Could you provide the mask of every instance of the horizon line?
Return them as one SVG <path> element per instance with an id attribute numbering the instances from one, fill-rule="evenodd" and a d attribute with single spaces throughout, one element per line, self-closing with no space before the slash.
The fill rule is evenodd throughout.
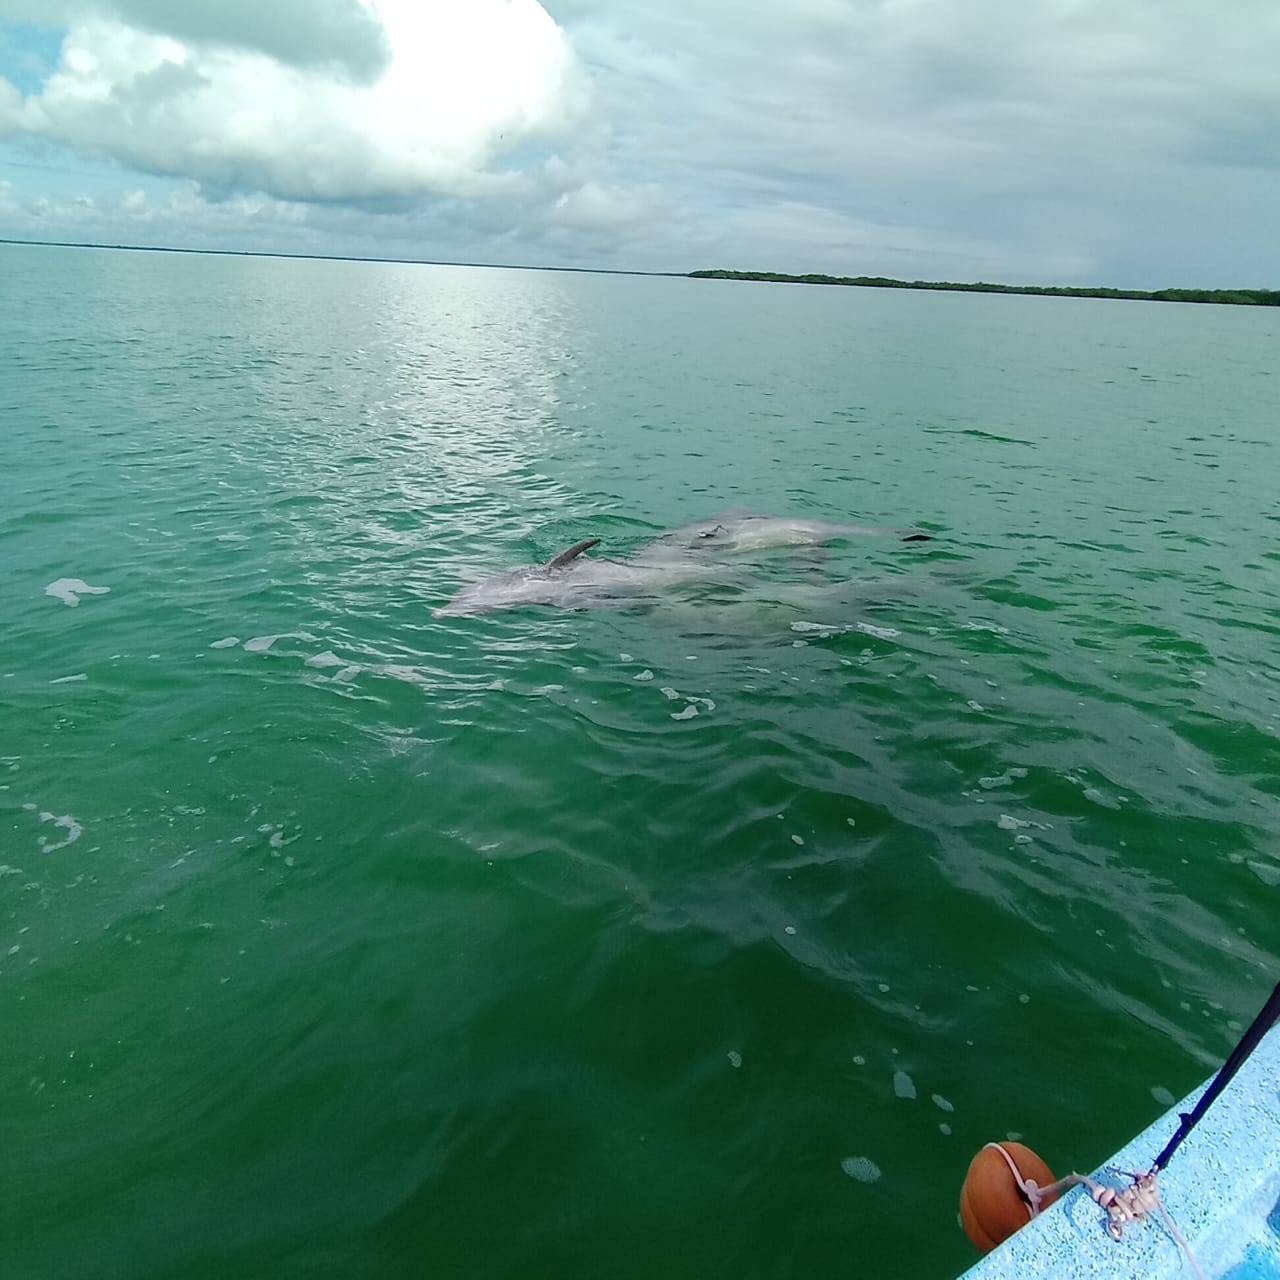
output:
<path id="1" fill-rule="evenodd" d="M 666 278 L 690 278 L 690 272 L 532 264 L 514 264 L 490 262 L 428 259 L 328 253 L 306 253 L 264 250 L 201 248 L 166 245 L 145 245 L 83 241 L 62 241 L 0 237 L 0 245 L 16 245 L 139 252 L 182 253 L 212 256 L 235 256 L 312 261 L 339 261 L 460 267 L 505 270 L 542 271 L 639 276 Z"/>
<path id="2" fill-rule="evenodd" d="M 717 268 L 680 271 L 398 257 L 332 253 L 308 253 L 273 250 L 231 249 L 36 239 L 0 236 L 0 245 L 261 258 L 301 261 L 351 262 L 608 275 L 676 279 L 734 279 L 767 283 L 813 283 L 866 285 L 873 281 L 879 286 L 924 290 L 986 292 L 1049 296 L 1077 293 L 1083 296 L 1103 296 L 1107 293 L 1145 295 L 1145 301 L 1153 294 L 1175 290 L 1200 293 L 1273 292 L 1242 287 L 1195 288 L 1164 286 L 1159 291 L 1112 285 L 1012 285 L 995 282 L 979 282 L 975 285 L 960 282 L 910 281 L 884 277 L 834 277 L 819 273 L 772 272 Z"/>

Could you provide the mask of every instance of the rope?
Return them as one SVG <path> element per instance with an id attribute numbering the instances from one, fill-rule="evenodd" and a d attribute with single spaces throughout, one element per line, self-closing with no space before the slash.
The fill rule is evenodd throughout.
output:
<path id="1" fill-rule="evenodd" d="M 1055 1188 L 1041 1189 L 1034 1179 L 1024 1179 L 1012 1157 L 1002 1144 L 994 1142 L 986 1143 L 984 1149 L 994 1149 L 1001 1155 L 1015 1180 L 1017 1192 L 1028 1212 L 1029 1221 L 1033 1219 L 1042 1211 L 1044 1195 Z"/>
<path id="2" fill-rule="evenodd" d="M 1129 1187 L 1119 1190 L 1097 1182 L 1088 1176 L 1074 1172 L 1041 1189 L 1033 1180 L 1023 1181 L 1007 1155 L 998 1144 L 988 1143 L 1002 1151 L 1019 1184 L 1019 1193 L 1027 1204 L 1030 1218 L 1037 1216 L 1042 1200 L 1051 1194 L 1060 1193 L 1075 1186 L 1085 1186 L 1090 1197 L 1106 1212 L 1106 1230 L 1113 1240 L 1120 1241 L 1125 1225 L 1134 1222 L 1142 1223 L 1153 1210 L 1158 1210 L 1173 1239 L 1181 1249 L 1199 1280 L 1207 1280 L 1186 1240 L 1177 1227 L 1162 1201 L 1155 1173 L 1131 1174 L 1133 1181 Z"/>
<path id="3" fill-rule="evenodd" d="M 1153 1211 L 1158 1211 L 1171 1236 L 1183 1252 L 1197 1277 L 1205 1278 L 1189 1245 L 1178 1229 L 1162 1200 L 1157 1178 L 1181 1143 L 1201 1119 L 1273 1025 L 1280 1021 L 1280 986 L 1279 982 L 1270 997 L 1215 1076 L 1194 1108 L 1189 1113 L 1180 1113 L 1179 1128 L 1146 1173 L 1130 1174 L 1132 1185 L 1121 1190 L 1106 1186 L 1085 1175 L 1072 1173 L 1042 1189 L 1033 1179 L 1024 1179 L 1009 1153 L 998 1143 L 985 1144 L 1000 1152 L 1014 1178 L 1018 1194 L 1027 1210 L 1029 1220 L 1037 1217 L 1047 1196 L 1077 1185 L 1085 1185 L 1091 1198 L 1106 1212 L 1107 1233 L 1118 1242 L 1126 1224 L 1145 1221 Z"/>

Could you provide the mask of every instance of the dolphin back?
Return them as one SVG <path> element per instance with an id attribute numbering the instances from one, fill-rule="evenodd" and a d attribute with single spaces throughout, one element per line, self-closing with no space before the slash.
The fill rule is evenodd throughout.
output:
<path id="1" fill-rule="evenodd" d="M 552 570 L 561 568 L 569 564 L 588 550 L 600 543 L 601 539 L 597 537 L 582 540 L 563 550 L 547 562 L 546 568 Z"/>

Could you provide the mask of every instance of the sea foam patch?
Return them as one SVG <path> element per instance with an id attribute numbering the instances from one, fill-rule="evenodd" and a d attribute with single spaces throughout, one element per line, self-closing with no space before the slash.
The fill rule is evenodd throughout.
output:
<path id="1" fill-rule="evenodd" d="M 878 1181 L 882 1175 L 880 1167 L 868 1157 L 862 1156 L 854 1156 L 841 1159 L 841 1169 L 848 1176 L 856 1181 L 869 1184 Z"/>
<path id="2" fill-rule="evenodd" d="M 111 588 L 104 586 L 93 586 L 78 578 L 61 578 L 46 586 L 45 594 L 61 601 L 71 607 L 78 607 L 81 595 L 98 595 L 110 593 Z"/>
<path id="3" fill-rule="evenodd" d="M 83 834 L 83 827 L 70 815 L 57 816 L 51 812 L 43 811 L 39 813 L 40 823 L 52 822 L 56 828 L 66 831 L 65 837 L 59 841 L 51 841 L 48 837 L 40 836 L 38 842 L 41 849 L 47 853 L 67 847 Z"/>
<path id="4" fill-rule="evenodd" d="M 307 666 L 319 668 L 332 667 L 341 667 L 348 665 L 344 659 L 327 650 L 306 658 L 305 662 Z"/>
<path id="5" fill-rule="evenodd" d="M 311 638 L 304 633 L 278 633 L 278 634 L 255 636 L 244 641 L 242 646 L 245 652 L 262 653 L 269 652 L 278 641 L 285 639 L 298 639 L 307 640 Z"/>
<path id="6" fill-rule="evenodd" d="M 855 624 L 855 629 L 862 633 L 879 639 L 890 640 L 898 638 L 901 634 L 900 630 L 890 627 L 882 627 L 869 623 L 860 621 Z"/>
<path id="7" fill-rule="evenodd" d="M 857 621 L 851 627 L 803 620 L 790 622 L 790 629 L 794 632 L 819 638 L 827 638 L 848 633 L 852 630 L 881 640 L 892 640 L 900 637 L 902 632 L 892 627 L 882 627 L 863 621 Z"/>

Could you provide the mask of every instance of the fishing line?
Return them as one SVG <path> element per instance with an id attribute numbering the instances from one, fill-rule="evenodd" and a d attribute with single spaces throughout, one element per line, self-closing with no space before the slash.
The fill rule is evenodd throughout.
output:
<path id="1" fill-rule="evenodd" d="M 1195 1126 L 1261 1041 L 1269 1029 L 1280 1020 L 1280 982 L 1214 1078 L 1192 1111 L 1180 1114 L 1180 1122 L 1178 1130 L 1153 1163 L 1150 1172 L 1155 1175 L 1163 1169 L 1178 1147 Z"/>

